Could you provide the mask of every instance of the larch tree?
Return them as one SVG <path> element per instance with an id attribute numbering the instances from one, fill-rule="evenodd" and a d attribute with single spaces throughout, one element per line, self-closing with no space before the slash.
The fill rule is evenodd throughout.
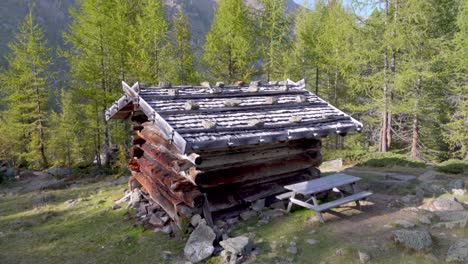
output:
<path id="1" fill-rule="evenodd" d="M 468 52 L 468 1 L 461 1 L 458 12 L 456 23 L 458 30 L 450 44 L 451 48 L 447 55 L 447 68 L 449 79 L 449 92 L 447 99 L 450 104 L 450 113 L 449 120 L 444 126 L 444 139 L 450 146 L 451 157 L 468 160 L 468 135 L 467 131 L 468 123 Z"/>
<path id="2" fill-rule="evenodd" d="M 248 9 L 242 0 L 221 0 L 215 14 L 212 25 L 207 35 L 204 49 L 203 60 L 207 69 L 207 73 L 210 79 L 224 81 L 231 83 L 240 80 L 249 80 L 256 71 L 254 64 L 258 57 L 256 47 L 257 45 L 254 34 L 254 26 Z"/>
<path id="3" fill-rule="evenodd" d="M 159 0 L 146 0 L 141 2 L 142 5 L 140 13 L 136 14 L 136 20 L 131 35 L 133 36 L 130 49 L 133 53 L 131 72 L 132 77 L 137 80 L 140 80 L 157 85 L 159 81 L 167 81 L 170 77 L 170 69 L 171 51 L 171 47 L 169 41 L 169 26 L 166 20 L 163 1 Z"/>
<path id="4" fill-rule="evenodd" d="M 31 10 L 24 20 L 19 24 L 18 31 L 14 41 L 9 44 L 11 53 L 7 58 L 8 66 L 5 73 L 1 77 L 2 84 L 7 90 L 7 109 L 2 114 L 10 132 L 6 134 L 12 136 L 10 144 L 14 145 L 15 159 L 22 165 L 44 167 L 48 166 L 48 160 L 46 154 L 46 141 L 48 92 L 49 79 L 50 75 L 48 69 L 52 62 L 51 61 L 50 51 L 44 38 L 43 30 L 34 20 Z M 35 163 L 39 160 L 39 164 Z"/>
<path id="5" fill-rule="evenodd" d="M 266 80 L 277 79 L 283 77 L 282 71 L 283 67 L 283 63 L 282 56 L 287 48 L 290 40 L 290 19 L 286 14 L 285 0 L 261 0 L 262 9 L 259 13 L 259 33 L 262 38 L 261 53 L 263 65 L 262 73 L 266 76 Z M 285 57 L 283 58 L 287 60 L 289 58 Z"/>
<path id="6" fill-rule="evenodd" d="M 198 73 L 196 69 L 194 64 L 194 60 L 193 51 L 190 44 L 191 40 L 191 33 L 189 27 L 189 22 L 187 17 L 183 13 L 182 9 L 179 9 L 177 13 L 174 16 L 172 21 L 173 31 L 173 46 L 172 50 L 173 54 L 173 63 L 171 71 L 172 72 L 170 80 L 174 83 L 181 84 L 196 84 L 199 79 Z"/>

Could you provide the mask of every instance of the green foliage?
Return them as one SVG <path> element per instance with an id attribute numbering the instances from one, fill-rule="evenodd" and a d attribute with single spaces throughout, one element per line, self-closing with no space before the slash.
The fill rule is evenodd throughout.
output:
<path id="1" fill-rule="evenodd" d="M 388 152 L 386 153 L 373 153 L 368 156 L 367 159 L 359 164 L 358 165 L 373 167 L 388 167 L 399 166 L 403 167 L 422 168 L 426 167 L 426 164 L 422 162 L 410 160 L 406 155 L 398 154 Z"/>
<path id="2" fill-rule="evenodd" d="M 260 50 L 263 63 L 262 64 L 263 72 L 266 76 L 266 80 L 268 81 L 272 79 L 277 80 L 283 77 L 283 63 L 288 59 L 282 57 L 285 50 L 287 50 L 290 40 L 289 36 L 290 20 L 286 13 L 285 0 L 261 0 L 260 2 L 263 7 L 259 13 L 257 20 L 259 24 L 259 34 L 263 41 Z"/>
<path id="3" fill-rule="evenodd" d="M 224 81 L 228 83 L 232 83 L 239 80 L 249 80 L 256 71 L 254 63 L 258 56 L 257 55 L 254 33 L 254 26 L 248 9 L 242 0 L 221 0 L 216 11 L 211 28 L 206 37 L 206 42 L 204 48 L 203 60 L 207 68 L 207 72 L 210 79 Z"/>
<path id="4" fill-rule="evenodd" d="M 32 12 L 29 12 L 25 19 L 18 27 L 18 33 L 14 41 L 8 44 L 12 52 L 7 58 L 8 66 L 6 70 L 0 77 L 2 86 L 6 88 L 5 92 L 7 96 L 6 109 L 1 116 L 2 125 L 0 129 L 6 137 L 1 145 L 11 145 L 3 150 L 7 158 L 14 160 L 19 165 L 37 167 L 45 167 L 49 164 L 46 155 L 46 143 L 45 132 L 47 128 L 47 110 L 48 97 L 47 86 L 49 82 L 49 74 L 48 69 L 51 63 L 50 53 L 43 36 L 43 30 L 34 20 Z"/>
<path id="5" fill-rule="evenodd" d="M 436 168 L 437 171 L 445 173 L 456 174 L 465 174 L 465 176 L 468 172 L 468 163 L 463 161 L 451 159 L 438 164 Z"/>
<path id="6" fill-rule="evenodd" d="M 192 49 L 190 45 L 191 37 L 189 26 L 189 22 L 187 18 L 183 13 L 180 8 L 178 12 L 173 18 L 173 38 L 174 44 L 172 48 L 173 58 L 173 64 L 171 68 L 171 77 L 169 80 L 176 84 L 195 84 L 199 83 L 200 77 L 195 67 L 194 62 L 194 58 Z"/>

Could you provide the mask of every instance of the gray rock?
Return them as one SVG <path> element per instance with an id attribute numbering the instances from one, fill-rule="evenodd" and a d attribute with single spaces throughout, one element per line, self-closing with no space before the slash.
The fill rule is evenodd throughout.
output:
<path id="1" fill-rule="evenodd" d="M 452 194 L 455 195 L 459 195 L 461 196 L 466 194 L 468 192 L 464 189 L 452 189 Z"/>
<path id="2" fill-rule="evenodd" d="M 444 187 L 440 185 L 428 182 L 424 182 L 419 185 L 416 188 L 417 193 L 424 196 L 428 196 L 439 195 L 444 193 L 448 190 Z"/>
<path id="3" fill-rule="evenodd" d="M 286 213 L 285 212 L 281 210 L 266 210 L 261 213 L 261 217 L 263 218 L 270 219 L 278 218 L 276 217 L 282 216 Z"/>
<path id="4" fill-rule="evenodd" d="M 344 249 L 340 248 L 336 250 L 335 253 L 336 256 L 343 256 L 345 253 Z"/>
<path id="5" fill-rule="evenodd" d="M 431 224 L 432 222 L 430 217 L 426 215 L 423 216 L 419 218 L 419 222 L 423 224 Z"/>
<path id="6" fill-rule="evenodd" d="M 422 197 L 415 195 L 406 195 L 402 197 L 401 200 L 405 205 L 414 205 L 418 204 L 422 202 Z"/>
<path id="7" fill-rule="evenodd" d="M 230 225 L 233 225 L 237 223 L 238 221 L 239 223 L 239 218 L 237 217 L 234 217 L 226 219 L 226 223 Z"/>
<path id="8" fill-rule="evenodd" d="M 264 209 L 265 205 L 265 199 L 260 199 L 253 202 L 251 206 L 254 211 L 260 211 Z"/>
<path id="9" fill-rule="evenodd" d="M 161 228 L 161 232 L 165 233 L 166 234 L 170 234 L 174 231 L 172 225 L 167 225 Z"/>
<path id="10" fill-rule="evenodd" d="M 359 251 L 358 253 L 359 257 L 361 263 L 364 264 L 368 263 L 370 261 L 370 257 L 367 253 Z"/>
<path id="11" fill-rule="evenodd" d="M 468 262 L 468 238 L 466 238 L 458 241 L 449 248 L 446 259 L 447 262 Z"/>
<path id="12" fill-rule="evenodd" d="M 216 237 L 216 235 L 210 227 L 203 223 L 199 223 L 195 230 L 191 234 L 184 248 L 184 254 L 187 259 L 192 262 L 195 263 L 199 262 L 211 256 L 214 250 L 213 243 Z"/>
<path id="13" fill-rule="evenodd" d="M 7 168 L 5 173 L 5 177 L 6 176 L 10 178 L 12 178 L 17 175 L 17 170 L 13 168 Z"/>
<path id="14" fill-rule="evenodd" d="M 62 179 L 63 180 L 55 180 L 55 179 L 53 180 L 44 182 L 38 186 L 38 189 L 43 190 L 56 190 L 63 189 L 67 187 L 67 183 Z"/>
<path id="15" fill-rule="evenodd" d="M 269 207 L 273 209 L 279 209 L 284 210 L 286 207 L 286 205 L 284 201 L 277 201 L 279 202 L 272 203 Z"/>
<path id="16" fill-rule="evenodd" d="M 430 233 L 426 230 L 395 230 L 393 233 L 395 242 L 399 243 L 406 247 L 406 248 L 418 251 L 423 251 L 429 249 L 432 245 L 432 239 Z"/>
<path id="17" fill-rule="evenodd" d="M 56 196 L 51 194 L 42 194 L 37 196 L 33 199 L 33 203 L 36 205 L 41 205 L 46 204 L 55 200 L 56 198 Z"/>
<path id="18" fill-rule="evenodd" d="M 306 242 L 311 245 L 314 245 L 318 243 L 320 241 L 313 239 L 307 239 Z"/>
<path id="19" fill-rule="evenodd" d="M 287 248 L 287 253 L 293 254 L 297 254 L 298 251 L 296 246 L 291 246 Z"/>
<path id="20" fill-rule="evenodd" d="M 154 226 L 157 227 L 163 227 L 165 223 L 165 222 L 161 220 L 162 219 L 156 216 L 157 215 L 152 214 L 149 220 L 149 223 Z"/>
<path id="21" fill-rule="evenodd" d="M 460 179 L 455 179 L 457 180 L 452 180 L 448 185 L 450 189 L 464 189 L 465 184 L 464 180 Z"/>
<path id="22" fill-rule="evenodd" d="M 468 211 L 462 210 L 460 211 L 437 211 L 433 213 L 442 221 L 455 221 L 468 220 Z"/>
<path id="23" fill-rule="evenodd" d="M 142 197 L 138 189 L 133 189 L 135 190 L 131 193 L 129 202 L 128 207 L 129 208 L 139 209 L 140 208 L 140 204 L 142 201 Z"/>
<path id="24" fill-rule="evenodd" d="M 466 219 L 464 220 L 451 221 L 445 222 L 441 222 L 437 223 L 432 226 L 434 228 L 445 228 L 449 229 L 460 228 L 464 228 L 468 227 L 468 222 Z"/>
<path id="25" fill-rule="evenodd" d="M 394 222 L 395 225 L 405 228 L 410 228 L 415 227 L 415 223 L 412 222 L 407 220 L 398 220 Z"/>
<path id="26" fill-rule="evenodd" d="M 20 171 L 19 176 L 21 179 L 35 177 L 36 175 L 34 171 L 32 170 L 22 170 L 24 171 Z"/>
<path id="27" fill-rule="evenodd" d="M 240 218 L 245 221 L 253 217 L 258 214 L 254 211 L 249 210 L 245 211 L 240 214 Z"/>
<path id="28" fill-rule="evenodd" d="M 435 199 L 432 204 L 433 205 L 435 210 L 438 211 L 455 211 L 462 210 L 465 208 L 453 198 L 446 198 L 440 197 L 436 199 Z"/>
<path id="29" fill-rule="evenodd" d="M 342 167 L 343 165 L 343 160 L 341 159 L 336 159 L 334 160 L 326 161 L 322 163 L 322 166 L 331 167 Z"/>
<path id="30" fill-rule="evenodd" d="M 229 238 L 220 242 L 220 244 L 224 249 L 224 250 L 233 254 L 238 254 L 245 255 L 250 254 L 250 253 L 252 249 L 252 245 L 248 236 L 237 236 L 239 237 Z"/>
<path id="31" fill-rule="evenodd" d="M 115 210 L 122 208 L 121 207 L 121 206 L 117 204 L 113 204 L 115 205 L 112 205 L 112 209 Z"/>
<path id="32" fill-rule="evenodd" d="M 79 201 L 74 199 L 70 199 L 70 200 L 65 201 L 65 203 L 68 207 L 72 207 L 79 203 Z"/>
<path id="33" fill-rule="evenodd" d="M 48 169 L 47 168 L 46 172 L 56 177 L 63 178 L 61 177 L 65 177 L 71 175 L 71 170 L 69 168 L 57 167 L 52 167 Z"/>
<path id="34" fill-rule="evenodd" d="M 200 222 L 202 219 L 200 215 L 198 214 L 194 214 L 196 215 L 193 215 L 190 222 L 193 227 L 197 227 Z"/>
<path id="35" fill-rule="evenodd" d="M 408 175 L 390 174 L 388 175 L 386 175 L 385 178 L 393 180 L 406 181 L 414 182 L 418 182 L 418 181 L 417 177 L 409 175 Z"/>

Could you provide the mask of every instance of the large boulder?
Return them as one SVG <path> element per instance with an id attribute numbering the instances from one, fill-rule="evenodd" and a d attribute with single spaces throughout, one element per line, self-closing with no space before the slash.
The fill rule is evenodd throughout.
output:
<path id="1" fill-rule="evenodd" d="M 457 180 L 452 180 L 448 185 L 450 189 L 464 189 L 465 185 L 465 184 L 464 180 L 460 179 L 455 179 Z"/>
<path id="2" fill-rule="evenodd" d="M 47 173 L 48 173 L 54 176 L 55 177 L 62 178 L 71 175 L 71 170 L 69 168 L 59 167 L 52 167 L 48 169 L 47 168 Z"/>
<path id="3" fill-rule="evenodd" d="M 458 241 L 449 248 L 446 259 L 447 262 L 460 262 L 464 263 L 468 262 L 468 238 L 467 238 L 459 241 Z"/>
<path id="4" fill-rule="evenodd" d="M 418 251 L 424 251 L 429 249 L 432 245 L 432 239 L 430 233 L 426 230 L 405 230 L 395 230 L 393 233 L 395 242 L 399 243 L 406 247 L 406 248 Z"/>
<path id="5" fill-rule="evenodd" d="M 453 198 L 446 198 L 440 197 L 436 199 L 435 199 L 432 204 L 434 208 L 435 211 L 456 211 L 463 210 L 464 208 L 462 205 Z"/>
<path id="6" fill-rule="evenodd" d="M 184 254 L 187 259 L 193 263 L 197 263 L 209 257 L 213 254 L 214 250 L 213 242 L 217 236 L 212 229 L 203 222 L 200 222 L 193 232 L 191 234 L 185 246 L 184 250 Z"/>
<path id="7" fill-rule="evenodd" d="M 449 229 L 458 228 L 464 228 L 468 227 L 468 211 L 436 211 L 435 214 L 439 219 L 441 221 L 433 225 L 433 227 L 438 228 L 445 228 Z"/>

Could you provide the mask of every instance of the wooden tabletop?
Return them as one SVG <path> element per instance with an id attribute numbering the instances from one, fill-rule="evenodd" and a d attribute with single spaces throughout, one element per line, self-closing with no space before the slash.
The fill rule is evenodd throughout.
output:
<path id="1" fill-rule="evenodd" d="M 290 185 L 284 186 L 285 189 L 290 190 L 294 192 L 306 195 L 317 193 L 324 191 L 333 189 L 334 187 L 338 187 L 356 182 L 362 179 L 361 178 L 341 173 L 335 174 L 308 181 L 298 183 Z"/>

